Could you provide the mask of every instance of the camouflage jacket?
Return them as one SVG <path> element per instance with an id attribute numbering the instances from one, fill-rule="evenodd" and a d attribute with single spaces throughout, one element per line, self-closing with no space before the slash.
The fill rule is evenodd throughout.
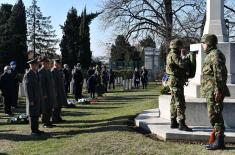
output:
<path id="1" fill-rule="evenodd" d="M 213 96 L 213 93 L 217 91 L 221 92 L 225 95 L 223 96 L 230 96 L 229 90 L 228 89 L 226 85 L 227 79 L 227 69 L 225 63 L 226 65 L 226 59 L 223 53 L 217 49 L 211 49 L 205 58 L 204 63 L 202 69 L 202 75 L 201 88 L 200 92 L 202 97 L 209 97 Z"/>
<path id="2" fill-rule="evenodd" d="M 187 68 L 187 64 L 186 61 L 183 60 L 180 55 L 180 51 L 176 49 L 171 49 L 171 50 L 168 54 L 167 59 L 166 72 L 169 76 L 169 81 L 168 79 L 167 85 L 171 87 L 179 86 L 183 86 L 185 83 L 187 79 L 186 77 L 185 70 Z"/>

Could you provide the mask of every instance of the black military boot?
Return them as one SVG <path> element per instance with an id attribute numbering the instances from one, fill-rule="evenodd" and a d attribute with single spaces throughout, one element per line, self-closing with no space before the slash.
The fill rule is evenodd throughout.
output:
<path id="1" fill-rule="evenodd" d="M 192 129 L 190 128 L 186 125 L 184 120 L 180 120 L 179 123 L 179 128 L 177 129 L 184 131 L 192 132 Z"/>
<path id="2" fill-rule="evenodd" d="M 170 129 L 171 128 L 178 128 L 179 126 L 178 122 L 177 122 L 176 118 L 172 118 L 171 121 Z"/>
<path id="3" fill-rule="evenodd" d="M 213 144 L 207 145 L 206 146 L 207 151 L 208 150 L 212 150 L 225 149 L 224 139 L 224 135 L 220 134 L 219 133 L 216 137 L 215 142 Z"/>

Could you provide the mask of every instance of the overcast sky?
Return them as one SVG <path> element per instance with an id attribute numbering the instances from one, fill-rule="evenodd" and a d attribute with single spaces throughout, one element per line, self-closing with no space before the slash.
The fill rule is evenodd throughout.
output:
<path id="1" fill-rule="evenodd" d="M 42 12 L 44 16 L 51 16 L 53 26 L 56 31 L 57 35 L 60 40 L 62 36 L 62 32 L 59 25 L 63 25 L 66 19 L 67 13 L 69 9 L 73 6 L 74 7 L 78 10 L 78 14 L 79 16 L 86 5 L 87 9 L 87 12 L 95 12 L 100 10 L 101 8 L 101 4 L 102 0 L 38 0 L 38 6 L 40 7 Z M 105 50 L 108 48 L 104 45 L 111 42 L 112 42 L 112 38 L 113 38 L 111 30 L 106 30 L 105 32 L 102 26 L 101 22 L 102 23 L 100 18 L 97 18 L 92 22 L 91 27 L 91 32 L 90 30 L 91 38 L 91 50 L 93 51 L 93 55 L 96 56 L 100 56 L 105 55 Z M 0 0 L 0 4 L 3 3 L 15 4 L 17 0 Z M 32 0 L 23 0 L 24 4 L 25 4 L 26 8 L 32 3 Z"/>

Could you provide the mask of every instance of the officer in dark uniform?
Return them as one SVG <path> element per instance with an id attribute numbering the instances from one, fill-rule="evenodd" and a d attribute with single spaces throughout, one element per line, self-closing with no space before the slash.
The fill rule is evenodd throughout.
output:
<path id="1" fill-rule="evenodd" d="M 39 130 L 39 123 L 40 111 L 43 100 L 40 82 L 38 72 L 37 73 L 38 68 L 38 64 L 37 59 L 32 59 L 34 60 L 28 61 L 30 68 L 26 74 L 24 76 L 24 81 L 23 79 L 26 96 L 26 110 L 29 117 L 30 124 L 32 133 L 32 135 L 36 135 L 36 136 L 40 135 L 45 132 Z"/>
<path id="2" fill-rule="evenodd" d="M 53 126 L 50 120 L 50 119 L 52 116 L 53 101 L 54 102 L 55 102 L 54 98 L 55 94 L 54 90 L 53 79 L 52 75 L 49 69 L 49 63 L 50 63 L 49 59 L 45 58 L 43 58 L 42 60 L 41 58 L 41 63 L 42 67 L 39 70 L 39 77 L 42 90 L 43 97 L 43 101 L 44 101 L 42 105 L 42 119 L 43 127 L 46 128 L 52 128 Z"/>
<path id="3" fill-rule="evenodd" d="M 55 123 L 59 123 L 63 121 L 61 117 L 61 110 L 63 105 L 66 106 L 67 106 L 67 101 L 65 92 L 64 83 L 64 76 L 62 71 L 61 70 L 61 61 L 59 59 L 55 59 L 57 60 L 54 60 L 54 67 L 52 69 L 52 73 L 54 81 L 56 97 L 56 104 L 54 104 L 52 116 L 52 122 Z"/>

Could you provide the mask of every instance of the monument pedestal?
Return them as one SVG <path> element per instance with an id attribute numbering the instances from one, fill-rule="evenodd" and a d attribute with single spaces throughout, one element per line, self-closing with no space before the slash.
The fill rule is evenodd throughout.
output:
<path id="1" fill-rule="evenodd" d="M 185 113 L 186 117 L 186 121 L 187 125 L 192 126 L 211 126 L 208 117 L 207 108 L 207 104 L 205 99 L 201 98 L 197 98 L 187 97 L 185 98 L 186 102 L 186 109 Z M 235 128 L 235 120 L 234 122 L 235 115 L 234 110 L 235 112 L 235 99 L 233 99 L 225 98 L 224 103 L 223 115 L 226 128 Z M 159 103 L 160 117 L 165 119 L 170 120 L 170 106 L 171 96 L 169 95 L 161 95 L 159 98 Z"/>

